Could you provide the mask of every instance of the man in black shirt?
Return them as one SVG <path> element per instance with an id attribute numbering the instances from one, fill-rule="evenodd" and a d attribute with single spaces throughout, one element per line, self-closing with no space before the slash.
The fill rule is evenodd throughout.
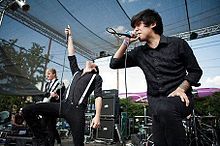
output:
<path id="1" fill-rule="evenodd" d="M 70 27 L 69 27 L 64 30 L 68 37 L 68 57 L 70 64 L 70 66 L 73 76 L 72 82 L 63 95 L 65 99 L 61 102 L 61 110 L 59 103 L 40 103 L 32 105 L 29 105 L 23 108 L 22 112 L 25 119 L 27 123 L 33 131 L 34 135 L 39 141 L 40 145 L 47 146 L 45 143 L 45 135 L 38 119 L 37 116 L 38 115 L 60 117 L 64 117 L 70 126 L 73 138 L 74 146 L 83 146 L 84 144 L 85 117 L 85 113 L 87 105 L 89 95 L 94 91 L 95 103 L 96 112 L 95 116 L 92 120 L 91 125 L 94 128 L 98 128 L 100 125 L 100 115 L 102 104 L 102 78 L 98 73 L 98 69 L 96 64 L 91 61 L 87 61 L 84 69 L 80 70 L 77 63 Z M 58 96 L 55 92 L 53 96 Z"/>
<path id="2" fill-rule="evenodd" d="M 142 70 L 145 76 L 148 88 L 147 91 L 149 106 L 152 112 L 153 124 L 153 138 L 155 146 L 186 146 L 186 134 L 181 120 L 191 113 L 193 107 L 192 98 L 193 96 L 191 92 L 192 90 L 191 86 L 197 86 L 202 73 L 202 71 L 197 62 L 192 50 L 185 40 L 173 37 L 165 37 L 163 34 L 163 27 L 162 20 L 159 14 L 155 10 L 146 9 L 133 16 L 131 21 L 131 25 L 134 29 L 132 36 L 132 38 L 125 38 L 122 44 L 111 59 L 110 66 L 112 69 L 116 69 L 125 67 L 126 49 L 128 48 L 129 44 L 137 40 L 141 42 L 146 42 L 146 44 L 135 48 L 127 53 L 126 67 L 130 67 L 139 66 Z"/>

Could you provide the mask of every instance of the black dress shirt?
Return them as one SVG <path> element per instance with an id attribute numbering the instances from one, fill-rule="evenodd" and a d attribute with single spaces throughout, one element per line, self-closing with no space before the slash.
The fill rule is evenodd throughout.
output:
<path id="1" fill-rule="evenodd" d="M 147 44 L 135 48 L 127 53 L 127 59 L 126 63 L 127 67 L 132 67 L 137 66 L 141 68 L 145 76 L 147 83 L 147 94 L 150 96 L 166 96 L 173 91 L 186 79 L 192 86 L 196 86 L 202 74 L 202 70 L 200 68 L 191 48 L 190 47 L 187 42 L 181 39 L 173 37 L 166 37 L 162 35 L 158 46 L 154 49 L 150 48 Z M 125 54 L 122 58 L 118 59 L 112 57 L 110 64 L 110 68 L 114 69 L 119 68 L 125 68 Z M 190 94 L 191 88 L 186 92 Z"/>
<path id="2" fill-rule="evenodd" d="M 75 76 L 71 84 L 70 88 L 69 97 L 68 95 L 68 100 L 70 100 L 76 104 L 77 104 L 79 100 L 84 92 L 94 73 L 88 72 L 90 73 L 84 73 L 86 74 L 82 75 L 83 72 L 84 71 L 79 69 L 75 55 L 73 56 L 68 56 L 69 62 L 70 62 L 70 66 L 73 76 L 74 74 L 74 73 L 78 71 L 78 72 Z M 94 96 L 95 98 L 100 97 L 102 97 L 102 79 L 100 75 L 98 74 L 97 74 L 86 94 L 84 99 L 83 102 L 86 105 L 88 101 L 88 98 L 93 91 L 94 91 Z"/>

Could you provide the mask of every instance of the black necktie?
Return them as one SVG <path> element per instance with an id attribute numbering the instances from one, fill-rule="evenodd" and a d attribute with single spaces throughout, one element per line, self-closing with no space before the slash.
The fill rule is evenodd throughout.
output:
<path id="1" fill-rule="evenodd" d="M 49 83 L 48 81 L 47 92 L 50 92 L 50 88 L 51 88 L 52 81 L 50 81 Z"/>

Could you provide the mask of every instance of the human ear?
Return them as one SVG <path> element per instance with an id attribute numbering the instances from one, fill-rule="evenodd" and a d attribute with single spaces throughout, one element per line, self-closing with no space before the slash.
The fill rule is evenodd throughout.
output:
<path id="1" fill-rule="evenodd" d="M 155 22 L 151 24 L 150 27 L 152 28 L 156 27 L 156 22 Z"/>

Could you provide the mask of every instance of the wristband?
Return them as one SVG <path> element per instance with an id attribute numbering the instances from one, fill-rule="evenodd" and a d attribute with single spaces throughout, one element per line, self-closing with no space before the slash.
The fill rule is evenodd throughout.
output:
<path id="1" fill-rule="evenodd" d="M 129 39 L 124 39 L 122 44 L 127 46 L 127 48 L 130 44 Z"/>

